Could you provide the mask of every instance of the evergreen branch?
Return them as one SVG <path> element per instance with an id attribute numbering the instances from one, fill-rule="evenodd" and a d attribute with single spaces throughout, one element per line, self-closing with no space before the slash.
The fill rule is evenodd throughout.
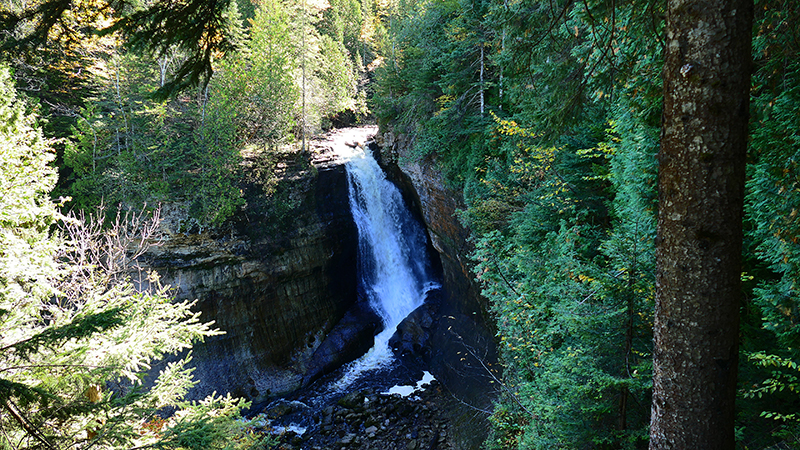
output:
<path id="1" fill-rule="evenodd" d="M 106 368 L 112 368 L 108 366 L 102 366 L 82 364 L 31 364 L 29 365 L 19 365 L 11 366 L 0 368 L 0 372 L 6 372 L 10 371 L 23 369 L 42 368 L 89 368 L 93 369 Z"/>
<path id="2" fill-rule="evenodd" d="M 227 27 L 225 12 L 231 0 L 191 0 L 179 4 L 163 1 L 156 2 L 151 6 L 123 18 L 107 29 L 101 30 L 101 34 L 108 34 L 118 31 L 122 32 L 132 49 L 153 51 L 157 57 L 163 56 L 174 46 L 187 50 L 189 54 L 179 67 L 172 81 L 166 82 L 154 94 L 154 98 L 164 100 L 191 86 L 207 85 L 213 73 L 212 61 L 215 51 L 225 52 L 236 49 L 236 44 L 226 35 Z"/>
<path id="3" fill-rule="evenodd" d="M 115 20 L 109 27 L 101 28 L 92 23 L 80 23 L 81 29 L 73 29 L 65 18 L 71 11 L 79 8 L 73 0 L 45 0 L 35 7 L 27 7 L 20 13 L 0 10 L 0 28 L 11 31 L 5 33 L 5 39 L 0 39 L 0 49 L 4 52 L 33 52 L 37 46 L 47 45 L 54 30 L 61 30 L 71 40 L 77 40 L 84 34 L 98 34 L 102 36 L 120 32 L 134 50 L 145 50 L 153 52 L 159 57 L 165 54 L 174 46 L 187 50 L 189 56 L 179 67 L 173 80 L 163 84 L 153 95 L 159 99 L 168 98 L 189 87 L 208 83 L 213 72 L 212 64 L 215 53 L 235 50 L 239 43 L 229 35 L 231 27 L 226 12 L 231 0 L 191 0 L 184 3 L 164 0 L 157 1 L 145 8 L 137 7 L 139 3 L 131 0 L 104 0 L 91 7 L 93 21 L 102 14 Z M 20 38 L 14 38 L 12 32 L 27 22 L 35 22 L 33 29 Z"/>
<path id="4" fill-rule="evenodd" d="M 55 450 L 58 448 L 49 441 L 46 436 L 24 417 L 17 409 L 10 399 L 6 399 L 2 404 L 4 408 L 11 416 L 26 432 L 44 445 L 48 449 Z"/>
<path id="5" fill-rule="evenodd" d="M 27 339 L 0 348 L 0 352 L 12 349 L 16 351 L 21 358 L 25 359 L 29 354 L 37 352 L 40 347 L 47 345 L 54 345 L 75 338 L 87 337 L 95 333 L 102 332 L 118 327 L 124 323 L 121 312 L 124 311 L 120 306 L 106 311 L 77 318 L 74 322 L 60 327 L 50 328 Z"/>
<path id="6" fill-rule="evenodd" d="M 558 24 L 572 5 L 574 1 L 567 1 L 559 14 L 549 25 L 547 30 L 542 34 L 540 38 L 531 45 L 530 48 L 534 48 L 543 42 L 546 37 L 551 37 L 554 42 L 555 38 L 553 35 L 553 31 Z M 526 64 L 529 81 L 532 85 L 535 85 L 534 80 L 534 73 L 532 69 L 532 64 L 529 63 L 533 57 L 533 52 L 526 52 L 527 60 Z M 551 1 L 551 10 L 554 9 Z"/>
<path id="7" fill-rule="evenodd" d="M 6 52 L 15 48 L 21 48 L 26 49 L 40 42 L 46 41 L 51 31 L 56 24 L 62 23 L 62 18 L 65 12 L 72 7 L 72 0 L 52 0 L 41 3 L 37 8 L 25 10 L 21 14 L 17 14 L 7 11 L 0 12 L 0 25 L 6 30 L 14 30 L 22 22 L 32 20 L 37 16 L 41 16 L 41 20 L 37 24 L 32 32 L 20 39 L 16 39 L 12 38 L 0 45 L 0 50 Z"/>
<path id="8" fill-rule="evenodd" d="M 44 399 L 53 396 L 41 388 L 28 386 L 28 385 L 0 378 L 0 401 L 8 401 L 14 395 L 26 403 L 31 402 L 44 403 Z"/>
<path id="9" fill-rule="evenodd" d="M 601 49 L 602 53 L 586 77 L 586 79 L 590 78 L 594 72 L 594 69 L 608 56 L 608 51 L 613 45 L 615 26 L 616 9 L 614 4 L 612 1 L 612 13 L 610 35 L 607 45 L 603 45 Z M 595 30 L 595 23 L 596 21 L 591 13 L 587 0 L 583 0 L 587 13 L 591 19 L 592 35 L 595 36 L 595 41 L 600 41 Z M 613 72 L 613 57 L 612 60 L 612 74 Z M 613 76 L 611 82 L 613 88 Z M 601 23 L 601 27 L 605 28 Z M 613 49 L 612 54 L 613 56 Z"/>

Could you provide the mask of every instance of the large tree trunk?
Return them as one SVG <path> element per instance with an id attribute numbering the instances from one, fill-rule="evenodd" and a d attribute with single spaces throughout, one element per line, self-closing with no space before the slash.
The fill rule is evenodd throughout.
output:
<path id="1" fill-rule="evenodd" d="M 752 0 L 668 0 L 663 121 L 660 157 L 654 364 L 654 379 L 650 449 L 734 449 L 734 406 L 737 370 L 742 231 L 742 215 L 750 82 Z"/>

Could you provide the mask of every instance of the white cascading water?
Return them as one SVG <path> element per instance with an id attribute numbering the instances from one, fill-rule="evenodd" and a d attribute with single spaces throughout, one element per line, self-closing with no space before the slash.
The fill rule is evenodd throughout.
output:
<path id="1" fill-rule="evenodd" d="M 427 253 L 425 234 L 421 226 L 410 214 L 397 187 L 389 181 L 371 154 L 359 146 L 352 149 L 336 148 L 346 160 L 351 211 L 358 229 L 359 241 L 358 257 L 359 293 L 367 298 L 371 306 L 381 317 L 384 328 L 375 338 L 374 346 L 369 352 L 348 366 L 343 377 L 333 387 L 334 391 L 343 389 L 369 370 L 387 367 L 393 358 L 389 340 L 402 320 L 423 303 L 428 292 L 439 286 L 430 274 L 430 265 Z"/>

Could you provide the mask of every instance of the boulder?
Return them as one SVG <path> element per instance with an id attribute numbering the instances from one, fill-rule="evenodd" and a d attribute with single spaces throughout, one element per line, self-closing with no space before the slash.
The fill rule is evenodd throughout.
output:
<path id="1" fill-rule="evenodd" d="M 354 305 L 325 337 L 306 364 L 304 372 L 303 386 L 307 385 L 328 372 L 356 359 L 368 351 L 373 345 L 375 335 L 381 326 L 381 319 L 365 302 Z"/>
<path id="2" fill-rule="evenodd" d="M 430 355 L 431 351 L 430 345 L 430 341 L 441 300 L 441 290 L 437 289 L 429 292 L 425 303 L 416 309 L 405 318 L 397 327 L 396 331 L 390 339 L 389 343 L 394 353 L 400 355 L 417 354 L 422 356 Z"/>
<path id="3" fill-rule="evenodd" d="M 362 406 L 366 397 L 363 392 L 357 391 L 358 392 L 353 392 L 346 395 L 337 400 L 337 404 L 345 408 L 350 409 L 355 409 Z"/>

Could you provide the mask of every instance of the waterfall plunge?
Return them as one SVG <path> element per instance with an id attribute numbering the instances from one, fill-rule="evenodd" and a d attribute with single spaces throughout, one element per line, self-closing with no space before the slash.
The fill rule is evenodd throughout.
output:
<path id="1" fill-rule="evenodd" d="M 389 181 L 373 157 L 360 146 L 346 153 L 350 206 L 358 231 L 359 239 L 358 260 L 359 294 L 364 296 L 383 321 L 384 329 L 376 336 L 373 348 L 358 360 L 348 366 L 343 377 L 333 387 L 334 391 L 343 389 L 367 371 L 387 367 L 394 357 L 388 343 L 401 321 L 416 308 L 422 305 L 428 292 L 440 286 L 431 277 L 424 230 L 408 211 L 397 187 Z M 344 146 L 340 141 L 336 147 Z"/>

